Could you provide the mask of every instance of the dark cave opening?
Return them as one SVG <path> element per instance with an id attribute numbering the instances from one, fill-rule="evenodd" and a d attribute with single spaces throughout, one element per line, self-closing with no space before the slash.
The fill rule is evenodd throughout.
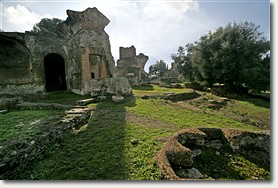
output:
<path id="1" fill-rule="evenodd" d="M 55 53 L 51 53 L 47 55 L 46 55 L 44 59 L 45 79 L 45 86 L 46 92 L 58 91 L 62 91 L 67 90 L 66 80 L 65 71 L 65 63 L 64 58 L 60 55 Z"/>

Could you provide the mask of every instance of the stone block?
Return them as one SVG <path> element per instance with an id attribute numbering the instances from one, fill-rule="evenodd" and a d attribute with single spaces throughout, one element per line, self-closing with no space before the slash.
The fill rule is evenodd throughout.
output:
<path id="1" fill-rule="evenodd" d="M 114 95 L 113 97 L 112 95 L 112 101 L 118 103 L 122 103 L 124 101 L 124 97 L 122 96 L 118 96 Z"/>

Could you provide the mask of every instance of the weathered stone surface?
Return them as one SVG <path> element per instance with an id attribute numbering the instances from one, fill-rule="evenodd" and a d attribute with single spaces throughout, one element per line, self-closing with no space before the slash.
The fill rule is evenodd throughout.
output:
<path id="1" fill-rule="evenodd" d="M 120 58 L 117 62 L 117 75 L 121 77 L 126 77 L 131 85 L 133 86 L 135 85 L 139 85 L 148 83 L 148 76 L 144 69 L 145 64 L 148 60 L 148 56 L 147 56 L 142 53 L 138 55 L 136 55 L 136 50 L 134 46 L 130 46 L 132 47 L 123 48 L 125 47 L 120 47 Z"/>
<path id="2" fill-rule="evenodd" d="M 2 32 L 0 34 L 1 47 L 0 48 L 0 73 L 0 84 L 15 86 L 16 90 L 8 89 L 10 88 L 0 86 L 0 93 L 5 91 L 7 93 L 19 92 L 19 94 L 27 92 L 38 93 L 36 92 L 63 90 L 69 90 L 82 95 L 88 94 L 95 89 L 103 89 L 98 85 L 101 79 L 112 78 L 116 77 L 116 69 L 114 59 L 111 52 L 111 48 L 108 34 L 103 30 L 110 22 L 108 18 L 101 13 L 96 7 L 88 8 L 81 12 L 71 10 L 67 10 L 68 15 L 67 20 L 57 25 L 56 31 L 47 31 L 18 33 L 14 32 L 10 33 Z M 130 93 L 130 89 L 122 88 L 114 88 L 108 83 L 108 91 L 115 90 L 125 94 Z M 53 67 L 52 68 L 55 73 L 51 74 L 50 79 L 46 76 L 51 63 L 54 63 L 60 66 L 59 70 Z"/>
<path id="3" fill-rule="evenodd" d="M 180 169 L 176 171 L 176 172 L 179 177 L 189 179 L 187 178 L 192 179 L 200 179 L 204 177 L 200 172 L 199 170 L 195 168 L 190 168 L 192 169 Z"/>
<path id="4" fill-rule="evenodd" d="M 76 103 L 77 105 L 86 106 L 86 105 L 94 102 L 94 99 L 93 98 L 89 98 L 89 99 L 78 100 Z"/>
<path id="5" fill-rule="evenodd" d="M 185 146 L 189 148 L 194 148 L 196 146 L 203 146 L 205 144 L 205 140 L 204 139 L 206 136 L 206 134 L 201 131 L 197 129 L 187 129 L 189 130 L 181 131 L 180 131 L 175 134 L 179 143 L 180 143 Z"/>
<path id="6" fill-rule="evenodd" d="M 114 95 L 113 97 L 112 95 L 112 101 L 116 102 L 117 103 L 122 103 L 124 101 L 124 97 L 122 96 L 118 96 Z"/>
<path id="7" fill-rule="evenodd" d="M 130 143 L 134 145 L 139 143 L 139 140 L 137 139 L 133 139 L 129 141 L 132 142 Z"/>
<path id="8" fill-rule="evenodd" d="M 118 77 L 113 77 L 111 78 L 105 79 L 107 86 L 107 93 L 111 94 L 122 95 L 128 95 L 132 93 L 132 89 L 126 78 Z"/>
<path id="9" fill-rule="evenodd" d="M 6 109 L 2 110 L 1 108 L 0 110 L 0 114 L 4 114 L 8 113 L 8 110 Z"/>
<path id="10" fill-rule="evenodd" d="M 71 105 L 65 105 L 54 103 L 37 103 L 27 102 L 24 102 L 17 104 L 13 107 L 16 109 L 25 110 L 33 110 L 50 109 L 68 109 L 72 107 Z"/>
<path id="11" fill-rule="evenodd" d="M 235 129 L 225 129 L 223 132 L 225 136 L 229 142 L 230 146 L 233 150 L 238 150 L 242 148 L 250 148 L 257 149 L 265 151 L 269 153 L 270 151 L 270 133 L 268 132 L 260 132 L 254 133 L 256 132 L 251 132 Z"/>
<path id="12" fill-rule="evenodd" d="M 21 102 L 21 98 L 15 97 L 11 98 L 0 98 L 0 110 L 7 110 L 14 107 L 15 106 L 19 103 Z"/>
<path id="13" fill-rule="evenodd" d="M 180 130 L 168 139 L 156 156 L 157 163 L 159 168 L 160 174 L 163 179 L 173 180 L 196 179 L 205 177 L 197 170 L 193 169 L 190 173 L 188 169 L 194 162 L 195 157 L 202 154 L 202 149 L 209 147 L 214 150 L 215 158 L 210 160 L 217 160 L 221 154 L 230 158 L 233 154 L 233 149 L 236 155 L 239 153 L 247 159 L 256 164 L 265 166 L 270 169 L 270 154 L 269 150 L 270 144 L 270 137 L 269 132 L 254 132 L 237 129 L 225 129 L 203 128 L 197 128 L 193 129 L 188 129 Z M 228 148 L 230 145 L 231 149 Z"/>
<path id="14" fill-rule="evenodd" d="M 102 94 L 102 90 L 98 88 L 94 89 L 93 89 L 91 93 L 91 96 L 95 97 L 103 95 Z"/>
<path id="15" fill-rule="evenodd" d="M 195 157 L 201 154 L 202 152 L 202 150 L 200 149 L 196 149 L 192 150 L 192 156 Z"/>
<path id="16" fill-rule="evenodd" d="M 174 83 L 183 82 L 184 80 L 183 76 L 179 73 L 177 66 L 179 64 L 175 63 L 172 63 L 170 69 L 166 71 L 162 77 L 157 77 L 159 76 L 152 75 L 149 80 L 149 83 L 154 84 L 158 84 L 163 87 L 180 88 L 181 85 L 176 84 Z"/>
<path id="17" fill-rule="evenodd" d="M 221 140 L 214 140 L 210 141 L 210 147 L 214 148 L 215 149 L 219 149 L 223 146 L 223 142 L 222 144 Z"/>
<path id="18" fill-rule="evenodd" d="M 1 179 L 9 179 L 10 177 L 14 177 L 14 173 L 16 172 L 16 169 L 23 169 L 27 167 L 34 162 L 34 160 L 38 159 L 45 150 L 49 145 L 59 145 L 60 142 L 56 142 L 59 140 L 70 130 L 81 126 L 86 124 L 91 114 L 91 109 L 86 108 L 82 106 L 76 106 L 69 114 L 65 115 L 61 121 L 60 117 L 50 117 L 46 120 L 39 123 L 43 125 L 43 128 L 40 132 L 27 138 L 15 138 L 10 140 L 4 141 L 0 147 L 0 175 Z M 68 117 L 75 114 L 81 114 L 81 116 Z"/>
<path id="19" fill-rule="evenodd" d="M 119 48 L 120 54 L 120 59 L 133 58 L 136 56 L 136 50 L 134 46 L 130 46 L 132 47 L 126 47 L 128 48 L 122 47 Z"/>
<path id="20" fill-rule="evenodd" d="M 99 12 L 97 8 L 93 7 L 95 8 L 88 8 L 84 11 L 80 12 L 69 10 L 67 10 L 67 13 L 68 17 L 65 23 L 65 24 L 70 26 L 71 30 L 71 32 L 75 33 L 82 29 L 82 28 L 90 30 L 103 31 L 105 27 L 109 24 L 110 20 L 100 12 Z"/>
<path id="21" fill-rule="evenodd" d="M 181 166 L 186 167 L 191 167 L 191 166 L 193 162 L 192 158 L 192 154 L 191 150 L 187 148 L 182 146 L 180 143 L 175 140 L 170 140 L 172 141 L 169 141 L 166 147 L 167 147 L 167 151 L 166 149 L 165 153 L 170 163 Z"/>

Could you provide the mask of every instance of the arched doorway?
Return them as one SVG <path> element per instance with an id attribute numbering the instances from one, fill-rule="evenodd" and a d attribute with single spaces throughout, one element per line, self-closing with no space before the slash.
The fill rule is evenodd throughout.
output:
<path id="1" fill-rule="evenodd" d="M 47 55 L 46 55 L 44 59 L 45 79 L 45 84 L 46 92 L 57 91 L 62 91 L 67 89 L 66 83 L 65 70 L 65 63 L 64 58 L 60 55 L 56 53 L 51 53 Z"/>

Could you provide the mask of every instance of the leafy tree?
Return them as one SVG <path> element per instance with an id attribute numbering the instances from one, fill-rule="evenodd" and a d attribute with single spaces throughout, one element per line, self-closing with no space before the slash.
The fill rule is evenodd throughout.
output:
<path id="1" fill-rule="evenodd" d="M 199 81 L 205 83 L 206 86 L 210 87 L 215 83 L 223 83 L 228 90 L 236 90 L 236 88 L 246 87 L 247 89 L 257 91 L 268 90 L 270 87 L 270 59 L 269 55 L 270 47 L 270 42 L 266 40 L 258 30 L 259 26 L 255 26 L 253 23 L 245 22 L 238 24 L 235 23 L 226 25 L 225 27 L 220 27 L 213 32 L 210 32 L 202 37 L 196 42 L 192 44 L 187 44 L 186 47 L 180 47 L 177 54 L 172 54 L 172 59 L 179 64 L 178 69 L 185 77 L 191 81 Z"/>
<path id="2" fill-rule="evenodd" d="M 33 30 L 31 31 L 36 32 L 42 32 L 40 31 L 46 32 L 55 33 L 55 34 L 59 32 L 58 25 L 59 24 L 63 21 L 62 20 L 57 18 L 50 19 L 48 18 L 45 18 L 41 19 L 41 21 L 33 26 Z"/>
<path id="3" fill-rule="evenodd" d="M 160 76 L 160 77 L 164 75 L 167 72 L 168 68 L 166 64 L 163 60 L 159 60 L 161 61 L 158 61 L 154 64 L 149 67 L 149 74 L 151 75 Z"/>
<path id="4" fill-rule="evenodd" d="M 153 68 L 152 64 L 149 68 L 149 74 L 152 75 L 153 73 Z"/>
<path id="5" fill-rule="evenodd" d="M 192 50 L 194 46 L 193 44 L 188 44 L 184 47 L 180 46 L 177 54 L 172 54 L 171 57 L 176 64 L 177 62 L 177 67 L 178 71 L 182 74 L 185 79 L 189 81 L 194 81 L 194 77 L 193 75 L 194 73 L 192 65 L 190 61 L 191 53 L 192 55 Z M 187 50 L 187 54 L 186 56 L 186 52 Z"/>

